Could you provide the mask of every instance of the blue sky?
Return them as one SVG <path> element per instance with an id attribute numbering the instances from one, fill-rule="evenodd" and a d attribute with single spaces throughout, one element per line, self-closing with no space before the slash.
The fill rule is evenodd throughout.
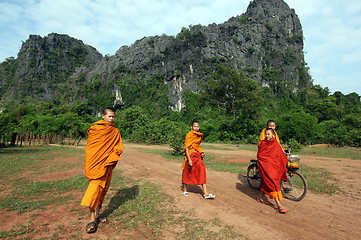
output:
<path id="1" fill-rule="evenodd" d="M 244 13 L 250 1 L 246 0 L 184 0 L 180 1 L 172 0 L 144 0 L 140 1 L 130 0 L 29 0 L 0 0 L 0 63 L 9 57 L 16 57 L 20 49 L 22 42 L 27 40 L 30 34 L 45 36 L 52 32 L 66 34 L 94 47 L 104 55 L 113 55 L 123 45 L 130 45 L 138 39 L 149 36 L 162 35 L 175 35 L 180 32 L 182 27 L 199 24 L 206 25 L 214 23 L 220 24 L 232 17 Z M 308 64 L 314 83 L 329 88 L 331 93 L 339 91 L 345 94 L 355 92 L 361 95 L 361 0 L 335 0 L 331 1 L 321 0 L 284 0 L 288 5 L 295 10 L 302 23 L 305 40 L 305 60 Z"/>

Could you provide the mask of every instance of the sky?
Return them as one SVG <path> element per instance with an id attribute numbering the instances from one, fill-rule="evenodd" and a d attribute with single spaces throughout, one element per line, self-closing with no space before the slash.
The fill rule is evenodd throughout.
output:
<path id="1" fill-rule="evenodd" d="M 46 36 L 51 33 L 66 34 L 94 47 L 103 55 L 113 55 L 121 46 L 133 44 L 136 40 L 146 37 L 165 34 L 174 36 L 181 31 L 182 27 L 200 24 L 206 26 L 213 23 L 220 24 L 232 17 L 240 15 L 245 12 L 250 0 L 137 0 L 38 0 L 0 0 L 0 63 L 11 56 L 16 58 L 22 44 L 32 35 Z M 331 94 L 337 91 L 347 94 L 355 92 L 361 96 L 361 0 L 284 0 L 288 5 L 293 8 L 300 19 L 303 28 L 305 60 L 314 83 L 329 88 Z"/>

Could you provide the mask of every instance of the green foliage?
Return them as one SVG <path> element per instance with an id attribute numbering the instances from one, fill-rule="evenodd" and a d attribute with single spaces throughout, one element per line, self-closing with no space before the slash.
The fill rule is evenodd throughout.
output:
<path id="1" fill-rule="evenodd" d="M 299 77 L 298 87 L 302 89 L 303 88 L 310 87 L 310 75 L 308 73 L 309 71 L 309 67 L 307 67 L 307 64 L 303 62 L 302 62 L 298 64 L 297 69 L 297 70 Z"/>
<path id="2" fill-rule="evenodd" d="M 243 73 L 240 73 L 232 69 L 221 64 L 217 66 L 216 70 L 210 77 L 204 85 L 203 83 L 202 98 L 214 105 L 221 106 L 225 106 L 228 113 L 232 113 L 233 117 L 233 121 L 235 121 L 236 112 L 240 112 L 244 115 L 246 115 L 250 118 L 254 117 L 258 115 L 262 99 L 259 94 L 260 90 L 259 85 L 254 81 L 246 78 Z"/>
<path id="3" fill-rule="evenodd" d="M 250 1 L 249 6 L 249 8 L 253 8 L 257 6 L 257 5 L 254 1 Z"/>
<path id="4" fill-rule="evenodd" d="M 181 32 L 176 35 L 176 40 L 181 40 L 194 38 L 197 34 L 197 30 L 198 32 L 200 28 L 201 30 L 202 25 L 198 24 L 199 25 L 189 25 L 189 28 L 183 27 L 182 26 Z"/>
<path id="5" fill-rule="evenodd" d="M 294 34 L 293 35 L 287 36 L 286 39 L 291 43 L 299 44 L 303 42 L 303 37 L 302 35 Z"/>
<path id="6" fill-rule="evenodd" d="M 297 60 L 298 58 L 297 54 L 293 48 L 288 48 L 286 52 L 284 54 L 284 63 L 287 64 L 292 63 L 292 62 Z"/>
<path id="7" fill-rule="evenodd" d="M 302 111 L 295 112 L 291 110 L 291 112 L 284 114 L 279 120 L 277 125 L 282 126 L 279 130 L 280 139 L 281 138 L 284 140 L 289 139 L 293 139 L 297 140 L 300 144 L 311 144 L 316 133 L 317 119 L 309 114 Z"/>
<path id="8" fill-rule="evenodd" d="M 161 144 L 170 143 L 174 149 L 176 151 L 180 141 L 184 141 L 186 128 L 184 124 L 178 123 L 171 120 L 165 117 L 160 119 L 156 121 L 150 117 L 147 113 L 147 111 L 138 106 L 133 106 L 120 112 L 119 117 L 117 114 L 116 124 L 120 130 L 124 138 L 129 139 L 135 142 L 157 144 Z"/>
<path id="9" fill-rule="evenodd" d="M 242 43 L 242 41 L 235 36 L 233 36 L 233 39 L 235 43 L 241 45 Z"/>
<path id="10" fill-rule="evenodd" d="M 272 32 L 274 27 L 272 24 L 267 22 L 267 23 L 264 24 L 264 25 L 269 32 Z"/>
<path id="11" fill-rule="evenodd" d="M 36 135 L 47 134 L 57 134 L 70 135 L 73 137 L 86 136 L 86 130 L 95 119 L 85 112 L 89 112 L 83 104 L 82 108 L 81 105 L 57 106 L 44 102 L 40 102 L 37 106 L 29 105 L 20 105 L 8 106 L 0 115 L 0 136 L 9 139 L 12 133 L 27 134 L 31 133 Z"/>
<path id="12" fill-rule="evenodd" d="M 248 55 L 251 55 L 255 52 L 255 48 L 251 46 L 251 47 L 248 48 Z"/>
<path id="13" fill-rule="evenodd" d="M 94 120 L 95 114 L 106 106 L 112 106 L 115 99 L 113 89 L 118 86 L 126 106 L 116 112 L 116 122 L 124 138 L 137 142 L 159 144 L 169 144 L 174 150 L 174 154 L 182 152 L 184 138 L 192 121 L 198 120 L 207 142 L 239 142 L 256 144 L 260 130 L 264 127 L 268 119 L 276 120 L 279 134 L 283 142 L 291 145 L 294 150 L 303 144 L 316 143 L 326 143 L 341 146 L 361 146 L 361 107 L 360 96 L 355 93 L 344 95 L 339 91 L 331 95 L 329 89 L 313 84 L 309 77 L 307 64 L 303 62 L 299 63 L 295 71 L 297 83 L 284 82 L 282 74 L 284 69 L 276 69 L 271 65 L 273 57 L 283 59 L 285 64 L 291 64 L 299 60 L 293 44 L 303 40 L 301 35 L 287 36 L 291 46 L 285 51 L 277 50 L 270 38 L 265 38 L 262 44 L 267 51 L 263 61 L 262 84 L 269 86 L 263 87 L 245 76 L 251 76 L 258 70 L 248 67 L 238 71 L 227 66 L 228 60 L 223 57 L 214 56 L 206 60 L 212 65 L 203 64 L 205 77 L 200 79 L 199 88 L 183 91 L 185 107 L 179 112 L 169 110 L 167 76 L 156 74 L 148 76 L 134 69 L 129 69 L 123 65 L 118 65 L 112 72 L 115 81 L 103 81 L 109 76 L 99 75 L 89 80 L 85 73 L 80 73 L 77 78 L 71 80 L 76 87 L 69 83 L 69 77 L 75 68 L 85 63 L 88 52 L 86 47 L 72 47 L 66 52 L 51 48 L 45 44 L 42 49 L 29 51 L 30 65 L 39 66 L 38 60 L 43 58 L 45 70 L 51 72 L 51 77 L 39 74 L 34 77 L 16 79 L 17 59 L 9 58 L 0 64 L 1 77 L 6 79 L 0 89 L 1 104 L 0 123 L 0 138 L 9 139 L 13 133 L 58 134 L 77 136 L 86 136 L 86 130 Z M 202 41 L 201 24 L 182 29 L 176 40 Z M 18 97 L 22 102 L 3 96 L 5 89 L 20 82 L 22 90 L 17 91 Z M 39 101 L 37 96 L 46 94 L 49 89 L 56 91 L 60 94 L 46 101 Z M 174 76 L 180 77 L 185 66 L 177 66 L 173 71 Z M 274 31 L 271 23 L 264 23 L 269 32 Z M 255 49 L 249 46 L 247 54 L 254 54 Z M 66 63 L 66 68 L 55 65 L 60 61 Z M 244 41 L 251 41 L 251 36 L 246 34 Z M 233 35 L 233 41 L 241 43 L 240 39 Z M 240 20 L 246 24 L 248 17 L 244 16 Z M 148 44 L 154 47 L 154 39 L 150 39 Z M 222 29 L 231 32 L 232 27 Z"/>
<path id="14" fill-rule="evenodd" d="M 243 24 L 247 23 L 249 17 L 247 16 L 243 16 L 245 17 L 241 17 L 240 20 L 241 24 Z"/>
<path id="15" fill-rule="evenodd" d="M 302 148 L 302 144 L 299 143 L 296 139 L 292 138 L 288 141 L 288 149 L 289 147 L 292 151 L 292 153 L 296 153 L 300 151 Z"/>
<path id="16" fill-rule="evenodd" d="M 279 93 L 283 91 L 285 87 L 284 85 L 284 81 L 282 80 L 280 76 L 281 72 L 280 70 L 272 70 L 267 68 L 267 69 L 264 70 L 262 74 L 261 73 L 262 80 L 268 83 L 270 88 L 273 92 L 274 93 Z"/>

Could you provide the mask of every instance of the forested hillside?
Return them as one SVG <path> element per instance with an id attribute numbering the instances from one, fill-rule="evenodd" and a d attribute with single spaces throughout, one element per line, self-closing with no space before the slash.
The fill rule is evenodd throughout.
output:
<path id="1" fill-rule="evenodd" d="M 303 36 L 301 24 L 294 10 L 281 0 L 253 0 L 245 13 L 231 18 L 223 24 L 200 25 L 185 27 L 175 36 L 157 36 L 140 39 L 130 46 L 123 46 L 112 56 L 102 56 L 97 50 L 70 36 L 53 33 L 45 37 L 32 35 L 23 44 L 16 58 L 9 58 L 0 65 L 0 136 L 3 143 L 16 134 L 60 134 L 75 137 L 86 136 L 86 130 L 99 115 L 102 108 L 109 106 L 116 108 L 116 122 L 124 137 L 133 141 L 158 144 L 170 143 L 176 150 L 181 144 L 192 120 L 198 120 L 207 142 L 235 142 L 256 143 L 261 130 L 270 118 L 276 121 L 282 142 L 296 148 L 303 144 L 329 143 L 338 145 L 361 146 L 361 107 L 360 96 L 355 93 L 344 95 L 340 92 L 330 93 L 328 89 L 313 84 L 303 53 Z"/>

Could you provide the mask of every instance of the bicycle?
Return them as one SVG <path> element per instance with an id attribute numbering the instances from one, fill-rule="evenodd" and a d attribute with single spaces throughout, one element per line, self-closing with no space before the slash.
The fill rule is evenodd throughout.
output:
<path id="1" fill-rule="evenodd" d="M 303 199 L 306 195 L 308 188 L 307 182 L 303 175 L 298 172 L 299 168 L 299 164 L 300 158 L 298 155 L 290 155 L 290 151 L 285 151 L 286 156 L 288 157 L 287 170 L 287 175 L 288 181 L 281 180 L 280 185 L 283 196 L 288 199 L 294 201 L 299 201 Z M 250 160 L 251 164 L 247 169 L 247 181 L 250 186 L 255 189 L 259 189 L 261 178 L 260 174 L 258 169 L 257 160 L 252 159 Z"/>

